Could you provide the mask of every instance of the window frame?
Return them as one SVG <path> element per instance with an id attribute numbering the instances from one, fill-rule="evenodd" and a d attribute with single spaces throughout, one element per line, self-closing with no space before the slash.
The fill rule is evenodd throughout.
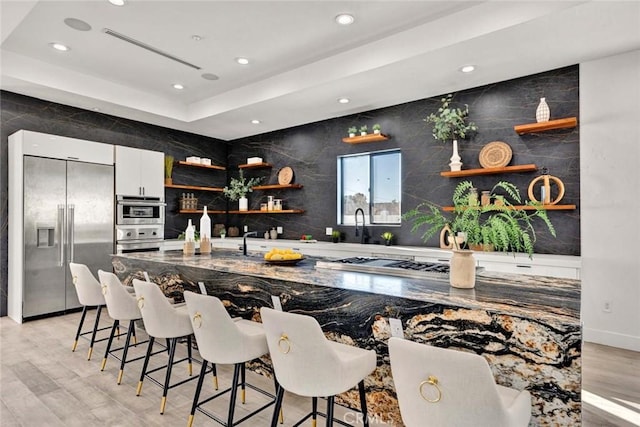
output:
<path id="1" fill-rule="evenodd" d="M 343 163 L 341 159 L 357 157 L 367 157 L 368 161 L 368 183 L 367 198 L 369 206 L 366 223 L 369 226 L 380 226 L 391 227 L 395 226 L 400 227 L 402 223 L 400 214 L 397 222 L 372 222 L 373 197 L 376 189 L 372 188 L 373 182 L 373 158 L 378 156 L 396 153 L 399 155 L 398 162 L 398 198 L 399 212 L 401 212 L 402 200 L 402 150 L 397 148 L 383 150 L 364 152 L 337 156 L 337 224 L 344 226 L 352 226 L 354 223 L 344 221 L 343 206 Z"/>

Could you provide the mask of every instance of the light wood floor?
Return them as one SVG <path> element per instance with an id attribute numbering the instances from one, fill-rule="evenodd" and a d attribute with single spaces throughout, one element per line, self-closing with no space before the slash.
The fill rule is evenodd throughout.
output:
<path id="1" fill-rule="evenodd" d="M 145 381 L 141 396 L 136 397 L 135 393 L 142 361 L 127 364 L 121 386 L 116 385 L 119 362 L 111 357 L 104 372 L 99 370 L 106 342 L 96 343 L 91 361 L 86 360 L 88 341 L 80 340 L 75 354 L 70 350 L 80 314 L 76 313 L 29 322 L 20 326 L 7 317 L 0 318 L 0 423 L 1 427 L 24 426 L 186 426 L 196 381 L 190 382 L 169 391 L 165 415 L 159 415 L 161 389 L 149 381 Z M 589 394 L 589 403 L 583 398 L 583 426 L 627 426 L 640 425 L 640 354 L 633 352 L 588 343 L 584 345 L 583 370 L 583 387 Z M 287 393 L 284 406 L 285 420 L 284 426 L 290 426 L 309 411 L 310 401 Z M 247 389 L 247 404 L 237 410 L 238 417 L 265 402 L 262 396 Z M 268 426 L 272 410 L 268 409 L 241 425 Z M 272 382 L 261 376 L 247 372 L 247 380 L 269 391 L 273 389 Z M 220 387 L 228 386 L 231 373 L 229 367 L 219 366 Z M 218 413 L 225 414 L 227 401 L 225 396 L 207 407 Z M 197 412 L 193 426 L 213 426 L 218 424 Z M 349 421 L 353 420 L 356 414 L 337 406 L 336 417 Z M 187 378 L 186 362 L 174 368 L 175 378 Z M 144 355 L 144 345 L 131 351 L 135 355 Z M 622 411 L 620 418 L 608 412 L 611 408 Z M 194 377 L 199 371 L 199 365 L 194 365 Z M 92 321 L 95 312 L 90 312 L 87 320 Z M 144 332 L 138 332 L 139 339 L 144 339 Z M 110 320 L 105 314 L 104 326 Z M 596 406 L 609 406 L 606 411 Z M 324 420 L 320 419 L 317 425 L 324 425 Z M 382 422 L 371 426 L 385 426 Z M 324 411 L 324 401 L 319 404 Z"/>

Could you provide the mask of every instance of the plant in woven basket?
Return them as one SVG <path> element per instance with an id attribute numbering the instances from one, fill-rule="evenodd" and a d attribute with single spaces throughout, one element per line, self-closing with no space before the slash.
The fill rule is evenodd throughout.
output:
<path id="1" fill-rule="evenodd" d="M 532 258 L 536 236 L 533 224 L 534 218 L 539 218 L 545 225 L 551 235 L 556 236 L 555 230 L 548 217 L 543 205 L 529 201 L 523 203 L 534 208 L 530 211 L 517 209 L 515 205 L 523 205 L 518 189 L 514 184 L 504 181 L 497 183 L 490 192 L 490 203 L 484 206 L 479 205 L 477 198 L 469 197 L 473 184 L 469 181 L 462 181 L 456 186 L 452 198 L 455 209 L 450 213 L 443 212 L 441 207 L 431 202 L 424 202 L 403 215 L 403 219 L 413 221 L 412 232 L 416 232 L 423 227 L 428 227 L 421 237 L 425 242 L 432 236 L 441 231 L 443 227 L 448 226 L 454 235 L 463 234 L 466 245 L 492 245 L 495 251 L 512 252 L 525 252 Z M 455 249 L 460 249 L 457 239 L 453 239 Z"/>

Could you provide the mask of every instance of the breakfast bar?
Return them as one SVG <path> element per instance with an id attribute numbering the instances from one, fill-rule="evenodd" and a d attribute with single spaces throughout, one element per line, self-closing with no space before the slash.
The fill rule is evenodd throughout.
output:
<path id="1" fill-rule="evenodd" d="M 306 258 L 294 266 L 271 265 L 264 262 L 262 253 L 254 253 L 244 256 L 234 251 L 214 249 L 211 254 L 186 256 L 180 251 L 137 253 L 113 255 L 112 261 L 115 272 L 126 285 L 148 273 L 152 281 L 158 284 L 167 296 L 179 303 L 185 290 L 199 292 L 198 282 L 203 282 L 208 294 L 221 298 L 231 315 L 259 321 L 259 308 L 272 305 L 272 296 L 278 296 L 284 311 L 307 314 L 316 318 L 329 339 L 377 351 L 377 370 L 365 380 L 369 412 L 389 425 L 402 426 L 390 369 L 387 342 L 391 334 L 389 318 L 400 318 L 406 340 L 478 353 L 487 359 L 498 384 L 518 389 L 528 389 L 532 397 L 532 425 L 579 425 L 581 420 L 581 359 L 580 284 L 578 280 L 488 272 L 479 272 L 474 290 L 450 288 L 447 277 L 409 278 L 359 272 L 316 269 L 315 265 L 319 258 Z M 337 402 L 350 407 L 359 408 L 357 391 L 353 390 L 338 397 Z M 267 359 L 255 361 L 249 368 L 264 375 L 271 375 L 270 365 Z M 416 365 L 416 375 L 425 375 L 424 369 Z"/>

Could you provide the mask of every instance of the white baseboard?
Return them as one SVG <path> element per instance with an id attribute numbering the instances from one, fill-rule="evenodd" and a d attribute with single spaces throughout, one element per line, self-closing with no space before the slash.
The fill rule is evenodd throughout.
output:
<path id="1" fill-rule="evenodd" d="M 640 352 L 640 337 L 636 336 L 621 334 L 613 332 L 601 330 L 585 328 L 583 331 L 583 341 L 594 343 Z"/>

